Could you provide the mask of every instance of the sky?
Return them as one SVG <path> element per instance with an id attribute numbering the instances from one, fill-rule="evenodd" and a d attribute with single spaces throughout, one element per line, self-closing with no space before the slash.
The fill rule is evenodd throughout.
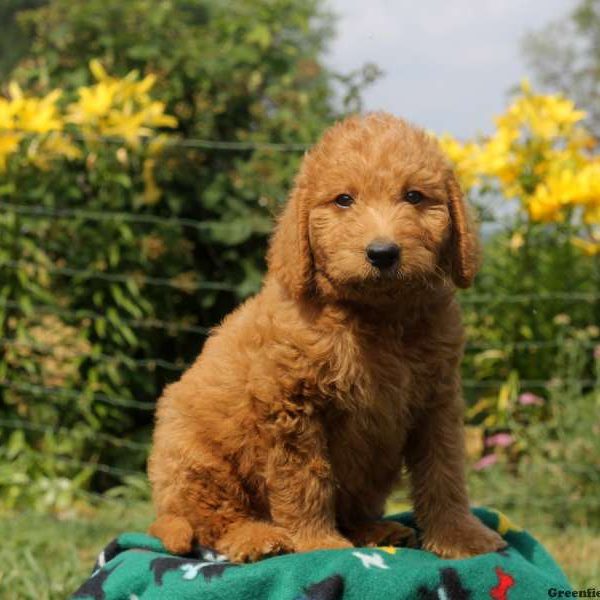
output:
<path id="1" fill-rule="evenodd" d="M 329 0 L 329 5 L 338 16 L 337 36 L 331 43 L 327 60 L 332 67 L 345 73 L 367 62 L 375 62 L 384 72 L 384 76 L 363 93 L 365 110 L 385 110 L 408 119 L 436 133 L 448 132 L 462 139 L 492 131 L 494 116 L 501 113 L 506 106 L 509 90 L 524 77 L 531 77 L 520 52 L 520 43 L 525 34 L 565 15 L 576 3 L 571 0 Z"/>

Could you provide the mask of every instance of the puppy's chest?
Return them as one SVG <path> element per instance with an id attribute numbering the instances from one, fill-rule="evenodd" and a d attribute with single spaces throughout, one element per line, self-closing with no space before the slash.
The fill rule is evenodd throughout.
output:
<path id="1" fill-rule="evenodd" d="M 326 431 L 328 448 L 334 474 L 337 481 L 352 495 L 366 489 L 380 489 L 396 477 L 401 467 L 405 440 L 412 421 L 412 412 L 407 398 L 401 398 L 383 386 L 379 388 L 381 394 L 371 395 L 367 398 L 358 393 L 353 398 L 354 404 L 343 409 L 333 407 L 328 412 L 326 420 Z M 377 402 L 376 406 L 368 407 L 365 402 Z"/>
<path id="2" fill-rule="evenodd" d="M 413 407 L 421 404 L 430 392 L 432 380 L 432 366 L 429 361 L 427 349 L 416 343 L 408 344 L 399 339 L 379 339 L 361 340 L 359 344 L 353 337 L 345 344 L 339 344 L 331 353 L 323 365 L 320 380 L 322 384 L 321 392 L 327 397 L 328 404 L 340 409 L 349 411 L 357 415 L 364 413 L 364 419 L 403 420 Z"/>
<path id="3" fill-rule="evenodd" d="M 332 370 L 326 401 L 326 417 L 329 447 L 335 469 L 345 469 L 348 463 L 348 457 L 352 457 L 354 477 L 360 476 L 369 477 L 371 473 L 397 470 L 401 463 L 404 440 L 416 414 L 425 403 L 430 393 L 432 376 L 417 348 L 410 349 L 400 342 L 364 349 L 361 356 L 356 357 L 346 374 Z"/>

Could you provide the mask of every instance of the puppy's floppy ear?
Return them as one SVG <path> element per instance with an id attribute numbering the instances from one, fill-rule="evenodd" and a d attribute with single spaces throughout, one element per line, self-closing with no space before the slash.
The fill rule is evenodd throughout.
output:
<path id="1" fill-rule="evenodd" d="M 451 221 L 450 256 L 449 270 L 453 281 L 457 287 L 466 288 L 471 285 L 480 265 L 480 249 L 476 229 L 467 207 L 459 184 L 454 173 L 450 173 L 446 183 L 449 205 L 448 205 Z"/>
<path id="2" fill-rule="evenodd" d="M 305 187 L 297 181 L 278 220 L 271 241 L 267 257 L 269 272 L 277 278 L 294 298 L 299 298 L 310 290 L 313 274 L 313 260 L 309 242 L 307 192 Z"/>

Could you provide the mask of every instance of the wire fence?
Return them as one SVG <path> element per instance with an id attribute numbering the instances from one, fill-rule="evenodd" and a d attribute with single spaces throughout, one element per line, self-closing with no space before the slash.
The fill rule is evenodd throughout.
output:
<path id="1" fill-rule="evenodd" d="M 135 137 L 135 142 L 144 144 L 159 143 L 162 148 L 189 149 L 201 149 L 228 152 L 251 151 L 269 151 L 287 153 L 301 153 L 311 149 L 312 143 L 287 142 L 278 142 L 255 140 L 235 140 L 229 141 L 198 138 L 183 138 L 172 135 L 157 135 L 153 133 L 144 134 L 138 132 Z M 58 132 L 72 140 L 87 143 L 99 143 L 103 145 L 110 145 L 125 146 L 132 141 L 119 136 L 111 136 L 93 132 L 83 133 L 75 129 L 61 130 L 48 129 L 47 133 Z M 40 134 L 23 129 L 11 128 L 9 131 L 34 139 Z"/>
<path id="2" fill-rule="evenodd" d="M 234 304 L 240 300 L 239 286 L 225 281 L 183 278 L 184 272 L 167 277 L 99 268 L 92 264 L 83 268 L 43 255 L 16 255 L 8 244 L 0 259 L 0 273 L 20 278 L 20 287 L 31 293 L 23 295 L 0 294 L 1 332 L 0 339 L 0 448 L 19 460 L 14 434 L 19 433 L 31 436 L 23 455 L 50 479 L 75 478 L 78 472 L 91 472 L 88 482 L 96 478 L 97 484 L 77 487 L 75 495 L 93 502 L 119 502 L 119 494 L 99 493 L 100 489 L 115 489 L 132 477 L 143 477 L 144 462 L 150 447 L 149 435 L 156 397 L 164 384 L 174 380 L 191 364 L 190 348 L 199 349 L 214 323 L 190 322 L 190 314 L 168 320 L 126 307 L 113 320 L 110 311 L 103 311 L 99 302 L 62 302 L 35 287 L 39 278 L 55 280 L 54 286 L 68 293 L 71 286 L 95 283 L 102 287 L 114 284 L 136 288 L 159 288 L 174 299 L 178 293 L 219 292 L 232 295 Z M 109 223 L 127 223 L 133 226 L 168 228 L 204 235 L 215 222 L 134 212 L 89 210 L 80 208 L 48 206 L 0 200 L 1 214 L 21 218 L 26 223 L 67 222 L 71 227 L 83 221 L 100 226 Z M 531 310 L 551 304 L 566 310 L 575 306 L 598 306 L 600 292 L 565 289 L 556 291 L 486 294 L 471 293 L 460 298 L 466 311 L 483 311 L 507 307 L 526 307 Z M 596 339 L 567 340 L 558 337 L 521 339 L 517 336 L 510 340 L 470 339 L 464 348 L 468 356 L 484 352 L 538 356 L 539 352 L 557 353 L 573 342 L 589 353 L 598 345 Z M 597 388 L 598 381 L 587 373 L 571 377 L 546 378 L 518 377 L 516 392 L 531 391 L 542 394 L 563 385 L 589 390 Z M 595 482 L 599 473 L 597 457 L 587 462 L 555 460 L 534 465 L 519 466 L 519 473 L 549 474 L 556 466 Z M 139 344 L 136 352 L 128 351 L 133 342 L 105 344 L 105 333 L 99 333 L 95 342 L 78 346 L 81 330 L 103 330 L 111 325 L 118 331 L 132 331 L 149 346 Z M 181 146 L 216 149 L 220 151 L 257 149 L 298 152 L 306 149 L 305 145 L 226 143 L 217 144 L 204 140 L 189 140 Z M 463 389 L 479 396 L 498 393 L 507 383 L 506 373 L 493 373 L 481 378 L 463 377 Z M 568 502 L 573 506 L 594 509 L 594 498 L 571 496 L 565 480 L 564 495 L 541 497 L 536 506 L 554 508 Z M 65 339 L 45 341 L 45 316 L 57 317 Z M 526 487 L 522 495 L 510 492 L 503 501 L 509 504 L 527 496 Z M 499 505 L 499 497 L 480 495 L 478 502 Z M 163 354 L 152 353 L 153 336 L 158 336 Z M 61 362 L 72 366 L 76 375 L 61 375 Z M 140 423 L 145 427 L 140 439 L 130 436 Z M 117 451 L 129 451 L 135 459 L 126 461 Z M 45 406 L 56 408 L 47 414 L 53 424 L 45 423 Z M 146 377 L 154 377 L 147 386 L 134 387 Z M 176 345 L 181 338 L 188 340 L 185 352 Z M 33 319 L 42 324 L 40 329 L 25 326 Z M 58 375 L 48 371 L 46 363 L 50 358 Z M 77 419 L 67 418 L 74 405 Z M 123 411 L 114 414 L 107 412 L 111 407 Z M 506 471 L 516 470 L 515 465 L 507 464 Z M 126 427 L 116 423 L 123 416 Z M 75 331 L 66 335 L 66 326 Z"/>
<path id="3" fill-rule="evenodd" d="M 181 372 L 190 367 L 192 363 L 181 362 L 172 362 L 159 358 L 151 358 L 137 359 L 127 356 L 115 356 L 94 351 L 84 358 L 95 361 L 104 361 L 124 365 L 130 368 L 138 368 L 151 371 L 160 368 Z M 4 338 L 0 338 L 0 346 L 32 350 L 42 355 L 55 356 L 56 350 L 55 346 L 46 345 L 31 340 Z M 509 349 L 530 350 L 557 348 L 565 343 L 558 340 L 549 341 L 537 340 L 522 342 L 516 342 L 508 347 Z M 488 380 L 484 382 L 473 380 L 463 379 L 463 385 L 467 387 L 496 387 L 505 380 Z M 507 347 L 490 344 L 466 344 L 465 350 L 477 350 L 506 351 Z M 521 379 L 520 383 L 524 386 L 544 387 L 550 383 L 544 380 L 535 380 Z M 584 348 L 593 348 L 597 345 L 592 340 L 583 340 L 577 343 Z M 594 380 L 574 379 L 584 385 L 592 385 Z"/>
<path id="4" fill-rule="evenodd" d="M 88 279 L 94 279 L 114 283 L 133 283 L 139 286 L 163 286 L 188 292 L 198 290 L 215 290 L 236 292 L 238 287 L 218 282 L 208 281 L 191 281 L 150 277 L 137 273 L 125 274 L 109 273 L 88 269 L 84 270 L 39 263 L 26 260 L 11 260 L 7 259 L 0 262 L 0 266 L 17 271 L 22 270 L 39 271 L 53 275 L 61 275 L 69 278 Z"/>

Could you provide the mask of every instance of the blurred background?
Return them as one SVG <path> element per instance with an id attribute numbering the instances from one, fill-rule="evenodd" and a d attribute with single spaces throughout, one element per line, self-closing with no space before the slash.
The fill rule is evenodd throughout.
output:
<path id="1" fill-rule="evenodd" d="M 547 544 L 577 588 L 598 585 L 600 573 L 600 163 L 600 2 L 596 0 L 421 2 L 371 0 L 368 13 L 359 0 L 1 0 L 0 5 L 0 539 L 0 597 L 65 598 L 87 575 L 95 555 L 116 532 L 146 527 L 152 517 L 145 468 L 155 400 L 200 351 L 210 327 L 260 287 L 267 236 L 303 153 L 330 123 L 350 112 L 383 109 L 411 119 L 437 136 L 452 159 L 481 222 L 486 261 L 473 289 L 459 294 L 469 335 L 463 370 L 472 502 L 500 509 Z M 407 509 L 406 492 L 397 491 L 389 511 Z"/>

